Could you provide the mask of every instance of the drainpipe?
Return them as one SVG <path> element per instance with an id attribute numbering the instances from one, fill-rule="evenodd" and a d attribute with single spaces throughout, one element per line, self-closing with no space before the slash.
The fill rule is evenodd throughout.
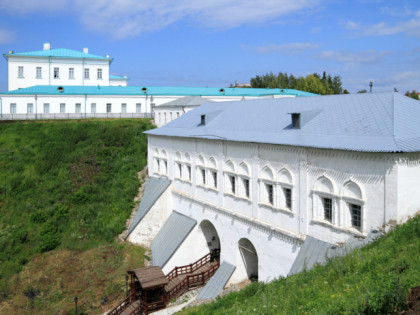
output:
<path id="1" fill-rule="evenodd" d="M 49 65 L 49 85 L 51 85 L 51 57 L 48 57 Z"/>
<path id="2" fill-rule="evenodd" d="M 85 62 L 85 58 L 83 58 L 82 69 L 82 86 L 84 86 L 84 79 L 85 73 L 84 75 Z"/>
<path id="3" fill-rule="evenodd" d="M 85 108 L 85 119 L 86 117 L 86 106 L 87 98 L 87 94 L 85 94 L 84 106 Z"/>
<path id="4" fill-rule="evenodd" d="M 2 117 L 2 99 L 0 96 L 0 120 Z"/>

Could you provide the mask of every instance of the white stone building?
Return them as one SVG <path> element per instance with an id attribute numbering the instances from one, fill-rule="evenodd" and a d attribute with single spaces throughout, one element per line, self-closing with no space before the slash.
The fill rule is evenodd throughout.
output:
<path id="1" fill-rule="evenodd" d="M 153 109 L 158 106 L 187 96 L 194 97 L 202 97 L 209 100 L 216 101 L 251 99 L 263 97 L 286 97 L 305 96 L 313 94 L 295 90 L 236 88 L 167 87 L 127 86 L 127 77 L 116 76 L 110 74 L 110 65 L 113 59 L 108 56 L 91 55 L 85 47 L 82 52 L 62 48 L 52 49 L 49 43 L 44 43 L 44 50 L 18 53 L 11 51 L 4 56 L 8 63 L 8 91 L 0 94 L 0 119 L 71 118 L 98 117 L 153 117 Z M 172 114 L 178 116 L 184 113 L 179 111 Z"/>
<path id="2" fill-rule="evenodd" d="M 161 265 L 165 273 L 175 266 L 190 264 L 213 248 L 221 248 L 221 259 L 237 267 L 230 282 L 238 282 L 254 276 L 263 281 L 268 281 L 280 276 L 287 276 L 305 240 L 310 237 L 332 244 L 342 243 L 354 236 L 365 238 L 370 230 L 405 221 L 420 210 L 419 182 L 420 174 L 420 108 L 417 101 L 397 93 L 364 94 L 275 99 L 204 104 L 165 126 L 148 132 L 148 170 L 153 179 L 168 182 L 154 203 L 150 202 L 149 209 L 132 225 L 127 239 L 148 246 L 173 214 L 182 215 L 196 223 Z M 155 255 L 152 241 L 152 258 Z M 183 229 L 181 224 L 175 234 Z"/>

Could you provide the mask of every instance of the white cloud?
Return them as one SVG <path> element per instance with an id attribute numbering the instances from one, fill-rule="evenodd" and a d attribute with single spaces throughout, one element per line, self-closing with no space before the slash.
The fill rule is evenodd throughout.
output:
<path id="1" fill-rule="evenodd" d="M 290 55 L 294 55 L 305 52 L 305 51 L 309 50 L 318 49 L 319 45 L 318 44 L 310 43 L 298 43 L 294 42 L 296 43 L 290 43 L 278 45 L 271 44 L 263 46 L 252 47 L 246 46 L 244 44 L 243 48 L 250 49 L 257 51 L 259 53 L 264 54 L 273 53 Z"/>
<path id="2" fill-rule="evenodd" d="M 246 24 L 259 23 L 281 18 L 286 15 L 294 13 L 299 13 L 317 6 L 321 0 L 267 0 L 263 1 L 247 0 L 204 0 L 200 1 L 180 0 L 175 1 L 171 0 L 86 0 L 1 0 L 0 8 L 7 11 L 21 13 L 69 10 L 79 15 L 82 22 L 91 30 L 109 33 L 115 38 L 123 38 L 138 35 L 150 31 L 162 29 L 178 21 L 188 18 L 195 24 L 214 29 L 224 29 L 231 28 Z"/>
<path id="3" fill-rule="evenodd" d="M 416 17 L 407 21 L 397 23 L 393 25 L 383 22 L 373 25 L 364 25 L 351 21 L 347 22 L 346 28 L 349 30 L 354 31 L 356 35 L 363 36 L 373 36 L 392 35 L 401 33 L 405 33 L 410 36 L 420 38 L 420 18 Z"/>
<path id="4" fill-rule="evenodd" d="M 407 7 L 381 7 L 380 10 L 381 13 L 393 16 L 408 16 L 412 14 L 412 11 Z"/>
<path id="5" fill-rule="evenodd" d="M 10 31 L 5 29 L 0 29 L 0 44 L 6 44 L 12 42 L 14 40 L 14 36 L 13 32 Z"/>
<path id="6" fill-rule="evenodd" d="M 373 50 L 367 50 L 358 52 L 344 51 L 324 51 L 318 56 L 324 59 L 335 60 L 342 63 L 351 64 L 376 64 L 383 60 L 384 56 L 388 54 L 388 52 L 380 52 Z"/>

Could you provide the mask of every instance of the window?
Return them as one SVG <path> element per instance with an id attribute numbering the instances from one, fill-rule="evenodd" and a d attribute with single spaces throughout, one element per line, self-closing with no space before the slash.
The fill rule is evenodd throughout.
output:
<path id="1" fill-rule="evenodd" d="M 89 73 L 89 68 L 85 68 L 84 71 L 84 79 L 89 79 L 90 78 Z"/>
<path id="2" fill-rule="evenodd" d="M 274 205 L 274 188 L 272 184 L 269 184 L 265 183 L 266 193 L 266 199 L 265 201 L 271 205 Z"/>
<path id="3" fill-rule="evenodd" d="M 77 113 L 81 113 L 81 103 L 76 103 L 75 106 L 75 112 Z"/>
<path id="4" fill-rule="evenodd" d="M 49 103 L 44 103 L 44 114 L 49 114 L 50 110 L 49 105 Z"/>
<path id="5" fill-rule="evenodd" d="M 179 112 L 176 113 L 177 119 L 179 116 Z"/>
<path id="6" fill-rule="evenodd" d="M 231 175 L 228 175 L 229 182 L 230 186 L 230 193 L 235 194 L 236 192 L 236 177 Z"/>
<path id="7" fill-rule="evenodd" d="M 188 181 L 191 181 L 191 166 L 189 165 L 186 166 L 187 172 L 187 177 Z"/>
<path id="8" fill-rule="evenodd" d="M 289 188 L 282 187 L 282 189 L 284 197 L 284 203 L 286 208 L 290 210 L 292 209 L 292 190 Z"/>
<path id="9" fill-rule="evenodd" d="M 27 106 L 27 113 L 29 114 L 33 113 L 33 103 L 28 103 Z"/>
<path id="10" fill-rule="evenodd" d="M 53 78 L 55 79 L 59 79 L 59 69 L 58 67 L 54 67 L 53 74 Z"/>
<path id="11" fill-rule="evenodd" d="M 241 178 L 242 183 L 244 191 L 244 196 L 247 198 L 251 197 L 250 196 L 250 184 L 249 179 L 245 178 Z"/>
<path id="12" fill-rule="evenodd" d="M 324 212 L 324 220 L 331 222 L 332 222 L 332 199 L 323 197 L 322 199 L 322 203 Z"/>
<path id="13" fill-rule="evenodd" d="M 111 113 L 112 105 L 111 103 L 107 103 L 106 106 L 106 111 L 107 113 Z"/>
<path id="14" fill-rule="evenodd" d="M 96 113 L 96 103 L 91 103 L 91 113 Z"/>
<path id="15" fill-rule="evenodd" d="M 170 112 L 170 120 L 168 121 L 172 121 L 173 120 L 172 116 L 172 112 Z"/>
<path id="16" fill-rule="evenodd" d="M 126 103 L 122 103 L 121 106 L 121 111 L 122 113 L 126 113 L 127 109 L 126 107 L 127 107 Z"/>
<path id="17" fill-rule="evenodd" d="M 69 79 L 74 79 L 74 68 L 69 68 Z"/>
<path id="18" fill-rule="evenodd" d="M 64 113 L 67 111 L 65 110 L 66 104 L 65 103 L 60 103 L 60 113 Z"/>
<path id="19" fill-rule="evenodd" d="M 362 213 L 361 206 L 359 205 L 354 204 L 350 204 L 351 218 L 351 223 L 352 227 L 357 229 L 360 230 L 361 230 L 362 226 Z"/>
<path id="20" fill-rule="evenodd" d="M 42 79 L 42 68 L 40 67 L 36 67 L 36 79 Z"/>
<path id="21" fill-rule="evenodd" d="M 10 106 L 10 113 L 12 114 L 16 114 L 17 108 L 16 103 L 11 103 Z"/>
<path id="22" fill-rule="evenodd" d="M 180 162 L 176 162 L 176 174 L 175 176 L 180 179 L 182 179 L 182 164 Z"/>
<path id="23" fill-rule="evenodd" d="M 164 123 L 168 122 L 167 121 L 167 114 L 165 111 L 164 116 Z"/>
<path id="24" fill-rule="evenodd" d="M 22 66 L 18 66 L 18 78 L 24 78 L 24 67 Z"/>
<path id="25" fill-rule="evenodd" d="M 141 113 L 141 103 L 136 103 L 136 113 Z"/>
<path id="26" fill-rule="evenodd" d="M 98 68 L 97 71 L 97 78 L 98 80 L 102 80 L 102 69 Z"/>
<path id="27" fill-rule="evenodd" d="M 212 188 L 218 189 L 217 188 L 217 172 L 215 171 L 210 171 L 212 182 Z"/>
<path id="28" fill-rule="evenodd" d="M 205 169 L 200 168 L 201 179 L 201 183 L 204 187 L 206 184 L 206 174 Z"/>

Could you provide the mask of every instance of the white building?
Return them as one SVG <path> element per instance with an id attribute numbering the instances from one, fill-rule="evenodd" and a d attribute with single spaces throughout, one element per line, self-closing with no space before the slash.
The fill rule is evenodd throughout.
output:
<path id="1" fill-rule="evenodd" d="M 419 182 L 420 174 L 420 108 L 417 101 L 397 93 L 377 93 L 260 100 L 204 104 L 165 126 L 148 132 L 148 165 L 151 178 L 167 182 L 153 204 L 145 195 L 150 209 L 131 225 L 128 237 L 130 241 L 148 246 L 155 239 L 174 213 L 179 217 L 185 217 L 196 222 L 194 226 L 161 264 L 165 273 L 175 266 L 190 264 L 213 248 L 221 248 L 221 260 L 237 266 L 230 282 L 238 282 L 250 277 L 257 277 L 262 281 L 268 281 L 280 276 L 287 276 L 305 240 L 310 237 L 332 244 L 342 243 L 354 236 L 365 238 L 370 230 L 406 221 L 408 217 L 416 214 L 420 208 Z M 173 239 L 182 229 L 182 224 L 178 224 L 177 229 L 172 231 Z M 159 248 L 154 248 L 152 243 L 152 259 L 159 255 Z"/>
<path id="2" fill-rule="evenodd" d="M 312 94 L 295 90 L 236 88 L 167 87 L 150 87 L 146 86 L 134 87 L 127 86 L 127 77 L 116 76 L 110 74 L 110 65 L 113 59 L 108 56 L 91 55 L 85 47 L 82 52 L 63 48 L 52 49 L 49 43 L 44 43 L 44 50 L 18 53 L 11 51 L 4 56 L 8 63 L 8 91 L 0 94 L 0 119 L 70 118 L 97 117 L 153 117 L 152 108 L 188 96 L 200 96 L 208 100 L 217 101 L 252 99 L 263 97 L 285 97 L 306 96 Z M 179 111 L 172 114 L 178 116 L 184 113 Z"/>

